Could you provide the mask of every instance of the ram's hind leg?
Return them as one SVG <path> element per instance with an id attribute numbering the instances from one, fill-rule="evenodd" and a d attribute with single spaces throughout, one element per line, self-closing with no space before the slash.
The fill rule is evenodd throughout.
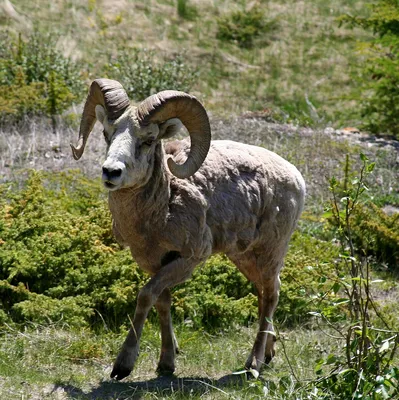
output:
<path id="1" fill-rule="evenodd" d="M 263 262 L 263 258 L 255 255 L 255 252 L 238 257 L 234 256 L 230 257 L 240 270 L 249 280 L 255 284 L 258 294 L 259 329 L 253 347 L 245 365 L 246 369 L 251 369 L 259 371 L 262 365 L 269 362 L 273 357 L 275 352 L 274 349 L 275 339 L 274 335 L 267 332 L 273 332 L 272 320 L 274 311 L 277 305 L 278 301 L 280 282 L 279 278 L 280 264 L 267 263 Z"/>
<path id="2" fill-rule="evenodd" d="M 167 287 L 160 295 L 155 304 L 160 320 L 161 332 L 161 349 L 160 360 L 158 364 L 157 372 L 161 375 L 166 375 L 173 374 L 175 367 L 175 354 L 178 353 L 178 345 L 173 330 L 170 308 L 171 308 L 171 296 L 170 291 Z"/>
<path id="3" fill-rule="evenodd" d="M 253 369 L 259 371 L 263 364 L 270 362 L 273 357 L 275 352 L 274 350 L 275 336 L 269 332 L 273 332 L 272 317 L 278 301 L 279 287 L 279 278 L 278 276 L 268 279 L 264 279 L 261 284 L 257 284 L 259 307 L 259 330 L 256 337 L 254 345 L 245 365 L 247 369 Z"/>

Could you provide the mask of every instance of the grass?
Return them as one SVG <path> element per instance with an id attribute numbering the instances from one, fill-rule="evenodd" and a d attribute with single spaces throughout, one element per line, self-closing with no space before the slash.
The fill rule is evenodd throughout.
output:
<path id="1" fill-rule="evenodd" d="M 300 2 L 278 1 L 259 2 L 259 7 L 274 28 L 254 39 L 253 48 L 247 49 L 217 38 L 217 17 L 227 16 L 234 11 L 245 11 L 252 3 L 228 0 L 214 3 L 184 1 L 187 10 L 195 10 L 196 18 L 181 18 L 176 2 L 155 0 L 146 5 L 133 0 L 127 8 L 124 1 L 111 2 L 94 0 L 84 3 L 74 0 L 64 1 L 58 0 L 44 5 L 45 1 L 20 0 L 14 4 L 17 11 L 31 21 L 33 25 L 59 36 L 58 45 L 66 54 L 83 62 L 85 76 L 92 78 L 104 75 L 105 65 L 110 53 L 115 55 L 118 47 L 131 48 L 136 47 L 152 49 L 161 60 L 186 49 L 186 62 L 199 68 L 200 75 L 193 91 L 200 94 L 208 109 L 219 115 L 226 116 L 240 114 L 248 110 L 262 110 L 271 107 L 279 120 L 315 126 L 330 124 L 337 126 L 359 123 L 355 103 L 346 98 L 354 88 L 355 82 L 351 77 L 351 70 L 362 61 L 356 50 L 356 41 L 368 39 L 370 35 L 359 29 L 351 30 L 338 26 L 337 17 L 345 13 L 364 15 L 367 11 L 364 1 L 353 1 L 335 0 L 331 2 L 305 0 Z M 1 28 L 16 32 L 20 31 L 20 24 L 11 18 L 0 20 Z"/>
<path id="2" fill-rule="evenodd" d="M 302 382 L 315 377 L 312 366 L 323 353 L 330 352 L 336 345 L 333 339 L 318 332 L 301 328 L 281 333 L 286 354 L 280 350 L 270 367 L 265 368 L 260 381 L 248 380 L 243 374 L 231 375 L 232 371 L 241 371 L 255 333 L 255 328 L 236 328 L 222 334 L 213 336 L 201 331 L 193 332 L 182 326 L 177 328 L 177 335 L 182 352 L 178 356 L 176 377 L 157 377 L 154 372 L 157 364 L 160 341 L 157 327 L 146 325 L 141 345 L 141 354 L 134 372 L 123 382 L 112 382 L 109 377 L 113 360 L 122 341 L 122 336 L 104 332 L 95 334 L 89 331 L 73 331 L 59 323 L 46 327 L 33 325 L 20 332 L 11 328 L 3 328 L 0 338 L 0 378 L 2 398 L 13 399 L 35 398 L 56 399 L 60 398 L 69 399 L 187 399 L 218 399 L 263 398 L 264 388 L 274 384 L 279 385 L 280 379 L 293 373 Z M 293 396 L 296 390 L 287 387 L 286 394 L 291 390 Z M 290 358 L 287 364 L 286 355 Z"/>

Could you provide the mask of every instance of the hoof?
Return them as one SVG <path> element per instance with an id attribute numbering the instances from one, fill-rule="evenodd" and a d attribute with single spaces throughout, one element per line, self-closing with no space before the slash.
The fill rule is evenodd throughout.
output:
<path id="1" fill-rule="evenodd" d="M 132 369 L 128 368 L 127 368 L 116 366 L 115 365 L 111 373 L 110 377 L 119 381 L 125 378 L 126 377 L 131 373 Z"/>
<path id="2" fill-rule="evenodd" d="M 250 370 L 259 372 L 260 368 L 260 361 L 259 363 L 254 355 L 253 357 L 249 358 L 246 363 L 245 365 L 245 369 L 248 370 L 249 373 L 251 373 Z"/>
<path id="3" fill-rule="evenodd" d="M 174 365 L 170 365 L 159 363 L 156 371 L 159 377 L 160 376 L 171 376 L 173 375 L 175 370 L 175 366 Z"/>
<path id="4" fill-rule="evenodd" d="M 138 349 L 135 349 L 135 351 L 121 351 L 116 360 L 114 364 L 113 369 L 110 376 L 118 381 L 123 379 L 129 375 L 132 371 L 136 360 L 138 356 Z"/>

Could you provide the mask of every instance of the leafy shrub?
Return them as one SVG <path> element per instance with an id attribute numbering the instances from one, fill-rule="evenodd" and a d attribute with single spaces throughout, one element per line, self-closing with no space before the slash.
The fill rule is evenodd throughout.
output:
<path id="1" fill-rule="evenodd" d="M 257 297 L 253 294 L 253 290 L 252 286 L 230 261 L 224 256 L 218 255 L 209 259 L 205 265 L 197 267 L 192 278 L 184 285 L 175 288 L 173 292 L 173 305 L 176 316 L 181 322 L 185 321 L 188 324 L 196 328 L 203 327 L 210 329 L 221 328 L 231 326 L 232 323 L 245 324 L 251 321 L 255 321 L 257 317 Z"/>
<path id="2" fill-rule="evenodd" d="M 252 47 L 254 39 L 260 36 L 264 33 L 270 32 L 276 28 L 276 21 L 267 21 L 264 12 L 258 7 L 254 7 L 247 11 L 237 11 L 218 19 L 217 22 L 218 27 L 217 34 L 217 38 L 220 40 L 228 41 L 236 43 L 241 47 L 248 48 Z"/>
<path id="3" fill-rule="evenodd" d="M 352 16 L 348 15 L 341 18 L 341 22 L 346 22 L 353 26 L 359 26 L 373 31 L 375 37 L 370 43 L 363 43 L 361 49 L 365 56 L 366 60 L 359 79 L 361 90 L 360 102 L 362 106 L 361 115 L 364 120 L 364 127 L 372 132 L 392 134 L 399 138 L 399 18 L 399 4 L 397 0 L 379 0 L 370 6 L 372 11 L 369 16 L 365 17 Z"/>
<path id="4" fill-rule="evenodd" d="M 362 255 L 371 255 L 378 264 L 383 263 L 393 270 L 397 269 L 399 265 L 399 213 L 389 215 L 376 205 L 369 199 L 361 201 L 357 201 L 352 205 L 350 216 L 351 238 L 355 250 Z M 343 181 L 339 182 L 334 177 L 332 180 L 337 199 L 336 200 L 337 204 L 344 201 L 348 198 L 348 192 L 358 190 L 358 196 L 362 195 L 368 188 L 365 182 L 365 175 L 372 173 L 376 163 L 369 163 L 363 167 L 361 178 L 364 180 L 362 188 L 357 189 L 359 182 L 359 178 L 353 175 L 350 170 L 351 168 L 349 157 L 347 156 L 345 167 L 345 175 Z M 337 218 L 333 218 L 332 213 L 327 213 L 330 223 L 337 232 L 341 229 L 337 224 Z M 360 157 L 363 163 L 368 161 L 367 157 L 361 153 Z"/>
<path id="5" fill-rule="evenodd" d="M 38 173 L 32 173 L 23 190 L 12 195 L 2 202 L 0 222 L 0 294 L 4 309 L 17 321 L 31 320 L 37 321 L 62 319 L 71 324 L 93 323 L 103 313 L 111 324 L 114 319 L 123 320 L 127 312 L 133 312 L 134 301 L 138 288 L 146 279 L 138 268 L 131 267 L 132 261 L 127 251 L 121 250 L 113 241 L 108 210 L 100 195 L 100 185 L 94 186 L 76 173 L 66 176 L 61 175 L 55 180 L 48 176 L 45 180 Z"/>
<path id="6" fill-rule="evenodd" d="M 306 322 L 310 316 L 310 313 L 316 308 L 323 310 L 323 312 L 330 313 L 332 308 L 339 296 L 338 291 L 333 291 L 329 290 L 329 277 L 333 274 L 334 268 L 334 263 L 339 254 L 338 248 L 330 242 L 319 240 L 307 234 L 300 234 L 297 231 L 294 235 L 290 245 L 290 249 L 285 259 L 285 264 L 281 276 L 281 283 L 280 300 L 275 315 L 275 319 L 284 324 L 290 326 Z M 332 311 L 340 313 L 337 308 Z"/>
<path id="7" fill-rule="evenodd" d="M 344 178 L 342 182 L 338 181 L 334 178 L 330 178 L 331 202 L 330 210 L 340 248 L 340 257 L 337 264 L 332 290 L 336 285 L 342 292 L 344 296 L 346 320 L 341 319 L 339 324 L 334 323 L 329 316 L 324 314 L 323 318 L 334 330 L 340 344 L 341 351 L 332 353 L 320 359 L 315 366 L 315 373 L 321 376 L 316 382 L 316 386 L 324 392 L 326 398 L 381 399 L 394 399 L 399 395 L 399 388 L 398 384 L 399 370 L 394 364 L 399 342 L 399 333 L 392 328 L 379 310 L 371 294 L 372 283 L 370 264 L 365 256 L 367 248 L 355 247 L 353 224 L 355 211 L 361 203 L 363 194 L 367 189 L 366 178 L 374 169 L 374 163 L 370 163 L 367 157 L 361 153 L 362 166 L 359 173 L 354 180 L 350 179 L 351 174 L 348 156 L 344 168 Z M 383 325 L 384 329 L 380 329 L 378 325 Z"/>
<path id="8" fill-rule="evenodd" d="M 62 112 L 74 102 L 79 101 L 82 95 L 84 86 L 79 66 L 64 56 L 56 47 L 56 41 L 53 34 L 42 34 L 35 30 L 25 41 L 20 34 L 17 39 L 11 35 L 3 35 L 0 46 L 0 111 L 3 119 L 20 119 L 27 114 L 35 114 L 53 116 Z"/>
<path id="9" fill-rule="evenodd" d="M 43 82 L 33 82 L 27 85 L 25 76 L 21 68 L 16 73 L 15 82 L 11 85 L 0 85 L 0 106 L 1 120 L 17 120 L 21 118 L 25 115 L 36 115 L 45 114 L 47 109 L 46 86 Z"/>
<path id="10" fill-rule="evenodd" d="M 383 262 L 393 269 L 399 270 L 399 212 L 390 216 L 388 215 L 373 203 L 369 203 L 361 205 L 354 209 L 353 217 L 351 221 L 353 229 L 355 242 L 358 248 L 364 249 L 367 253 L 373 255 L 379 262 Z"/>
<path id="11" fill-rule="evenodd" d="M 128 322 L 127 314 L 133 314 L 138 291 L 149 279 L 133 261 L 128 250 L 120 248 L 113 239 L 109 212 L 99 182 L 86 179 L 77 172 L 61 173 L 49 175 L 32 172 L 23 188 L 10 190 L 9 185 L 0 186 L 0 298 L 3 311 L 0 315 L 0 320 L 10 319 L 18 322 L 31 321 L 42 323 L 61 320 L 71 325 L 87 326 L 107 323 L 112 329 Z M 252 286 L 238 270 L 225 256 L 217 255 L 210 258 L 206 264 L 197 267 L 191 280 L 174 288 L 172 312 L 175 320 L 199 328 L 204 327 L 209 330 L 225 328 L 235 324 L 246 324 L 257 319 L 257 299 Z M 320 287 L 319 276 L 332 268 L 324 261 L 335 257 L 336 248 L 327 242 L 321 242 L 307 235 L 295 234 L 282 276 L 281 300 L 276 313 L 277 319 L 291 325 L 308 318 L 308 312 L 313 309 L 312 299 Z M 149 319 L 154 319 L 156 313 L 152 313 Z"/>
<path id="12" fill-rule="evenodd" d="M 188 92 L 195 83 L 198 75 L 197 71 L 186 63 L 183 54 L 178 54 L 169 60 L 163 61 L 156 61 L 155 52 L 137 49 L 131 50 L 120 50 L 116 58 L 111 58 L 106 67 L 106 73 L 110 78 L 119 80 L 124 87 L 130 98 L 140 101 L 152 94 L 156 93 L 162 90 L 166 90 L 170 89 Z"/>

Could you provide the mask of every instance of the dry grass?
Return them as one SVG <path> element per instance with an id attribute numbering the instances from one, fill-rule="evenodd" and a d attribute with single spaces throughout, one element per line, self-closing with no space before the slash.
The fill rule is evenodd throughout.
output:
<path id="1" fill-rule="evenodd" d="M 248 118 L 240 117 L 227 120 L 211 117 L 211 124 L 214 139 L 231 139 L 265 147 L 277 153 L 296 165 L 306 179 L 308 192 L 307 209 L 312 212 L 320 213 L 329 197 L 328 180 L 331 176 L 341 177 L 345 154 L 350 154 L 355 165 L 359 160 L 358 156 L 362 151 L 378 164 L 369 183 L 372 195 L 396 197 L 399 192 L 399 171 L 397 162 L 398 142 L 378 139 L 365 135 L 348 135 L 332 128 L 320 129 L 300 128 L 295 125 L 270 123 L 261 118 Z M 24 175 L 24 170 L 31 168 L 48 171 L 60 171 L 70 169 L 80 169 L 85 175 L 95 178 L 100 177 L 102 164 L 105 154 L 106 146 L 102 136 L 101 126 L 98 122 L 90 136 L 84 157 L 77 162 L 72 158 L 69 143 L 76 143 L 78 128 L 60 124 L 54 134 L 50 125 L 44 120 L 31 120 L 18 127 L 3 127 L 0 131 L 0 182 L 20 180 Z"/>
<path id="2" fill-rule="evenodd" d="M 90 149 L 85 154 L 81 161 L 77 162 L 73 159 L 69 144 L 77 142 L 77 129 L 63 125 L 59 125 L 54 134 L 49 123 L 44 120 L 32 120 L 21 126 L 8 128 L 3 126 L 0 131 L 0 168 L 2 172 L 0 179 L 0 183 L 10 181 L 19 181 L 24 174 L 24 170 L 31 169 L 50 171 L 60 171 L 78 168 L 83 171 L 86 175 L 94 177 L 100 173 L 101 166 L 105 153 L 106 147 L 99 124 L 97 124 L 90 137 Z"/>
<path id="3" fill-rule="evenodd" d="M 244 375 L 232 375 L 231 371 L 240 371 L 255 333 L 253 328 L 234 329 L 222 335 L 210 335 L 206 333 L 189 331 L 180 328 L 177 333 L 182 351 L 178 356 L 176 376 L 168 377 L 157 377 L 155 373 L 160 342 L 157 328 L 147 325 L 144 332 L 138 364 L 132 374 L 122 382 L 110 381 L 109 374 L 117 349 L 122 340 L 122 336 L 116 337 L 107 333 L 95 334 L 84 331 L 78 332 L 69 330 L 59 324 L 46 327 L 32 325 L 24 333 L 4 328 L 0 338 L 0 396 L 6 400 L 23 399 L 95 399 L 99 400 L 158 399 L 238 399 L 246 398 L 257 399 L 264 398 L 263 387 L 273 381 L 278 382 L 280 377 L 292 373 L 286 361 L 286 355 L 290 358 L 291 366 L 298 379 L 305 380 L 314 376 L 312 362 L 325 353 L 332 351 L 336 345 L 334 341 L 319 332 L 304 330 L 299 328 L 294 332 L 288 331 L 281 334 L 286 354 L 280 349 L 272 365 L 264 370 L 261 381 L 246 380 Z M 87 348 L 94 348 L 97 352 L 87 356 Z"/>
<path id="4" fill-rule="evenodd" d="M 196 7 L 198 17 L 192 20 L 186 20 L 178 16 L 176 2 L 171 0 L 153 0 L 149 2 L 92 0 L 85 2 L 78 1 L 14 0 L 13 4 L 17 12 L 35 26 L 52 31 L 60 36 L 58 44 L 65 54 L 85 62 L 90 77 L 97 77 L 103 74 L 103 65 L 109 54 L 117 55 L 117 47 L 131 48 L 136 47 L 154 49 L 160 59 L 185 50 L 188 63 L 200 67 L 200 78 L 193 91 L 203 94 L 207 108 L 220 115 L 229 116 L 239 114 L 246 110 L 261 109 L 273 107 L 282 110 L 281 119 L 297 119 L 301 123 L 340 124 L 351 119 L 344 114 L 352 103 L 344 98 L 355 85 L 350 76 L 351 69 L 360 60 L 355 50 L 357 40 L 367 39 L 367 35 L 359 30 L 351 30 L 339 26 L 336 18 L 346 12 L 365 14 L 364 1 L 353 1 L 336 0 L 326 3 L 322 0 L 252 2 L 227 0 L 223 1 L 192 1 L 187 3 Z M 233 44 L 216 39 L 217 17 L 227 15 L 232 11 L 247 9 L 255 5 L 263 9 L 267 18 L 277 22 L 277 28 L 257 39 L 252 49 L 243 49 Z M 2 28 L 27 34 L 27 29 L 18 19 L 6 18 L 1 21 Z M 311 114 L 306 98 L 314 104 L 318 112 L 316 119 Z M 352 120 L 357 112 L 351 108 Z M 335 121 L 340 116 L 341 122 Z"/>

